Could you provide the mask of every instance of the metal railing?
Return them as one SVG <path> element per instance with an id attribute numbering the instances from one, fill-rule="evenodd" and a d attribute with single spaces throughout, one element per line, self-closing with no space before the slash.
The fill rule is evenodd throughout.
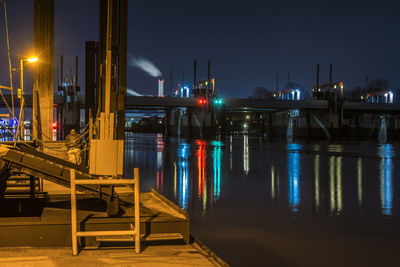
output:
<path id="1" fill-rule="evenodd" d="M 76 180 L 76 170 L 71 169 L 70 174 L 71 208 L 71 220 L 72 242 L 72 249 L 73 255 L 78 255 L 78 237 L 109 236 L 134 236 L 135 249 L 136 253 L 140 253 L 140 210 L 139 203 L 140 199 L 139 184 L 139 169 L 135 167 L 134 172 L 134 179 L 111 179 L 109 180 L 81 179 Z M 77 231 L 77 213 L 76 190 L 76 185 L 128 185 L 133 183 L 134 187 L 134 226 L 132 230 L 104 231 Z"/>

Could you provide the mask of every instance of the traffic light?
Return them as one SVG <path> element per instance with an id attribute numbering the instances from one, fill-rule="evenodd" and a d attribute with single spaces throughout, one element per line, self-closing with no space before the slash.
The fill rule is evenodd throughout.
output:
<path id="1" fill-rule="evenodd" d="M 201 98 L 198 100 L 198 104 L 201 105 L 206 105 L 207 103 L 207 99 Z"/>
<path id="2" fill-rule="evenodd" d="M 218 98 L 214 99 L 214 104 L 217 105 L 222 105 L 223 104 L 223 100 Z"/>

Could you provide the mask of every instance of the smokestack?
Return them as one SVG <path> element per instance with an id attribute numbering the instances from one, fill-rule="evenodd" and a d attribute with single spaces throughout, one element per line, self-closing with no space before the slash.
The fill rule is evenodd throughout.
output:
<path id="1" fill-rule="evenodd" d="M 208 76 L 207 87 L 206 96 L 208 99 L 210 84 L 211 68 L 211 62 L 212 61 L 208 60 Z"/>
<path id="2" fill-rule="evenodd" d="M 279 89 L 279 72 L 277 72 L 276 75 L 276 94 L 278 97 Z"/>
<path id="3" fill-rule="evenodd" d="M 332 83 L 332 81 L 333 77 L 332 79 L 333 75 L 332 77 L 333 69 L 332 64 L 330 64 L 329 79 L 329 83 Z"/>
<path id="4" fill-rule="evenodd" d="M 78 82 L 78 56 L 76 56 L 76 60 L 75 73 L 75 89 L 77 88 Z"/>
<path id="5" fill-rule="evenodd" d="M 291 87 L 290 86 L 290 73 L 288 73 L 288 87 Z M 287 88 L 289 89 L 291 88 Z"/>
<path id="6" fill-rule="evenodd" d="M 319 73 L 320 67 L 318 63 L 317 66 L 317 70 L 316 85 L 316 89 L 318 93 L 319 91 Z"/>
<path id="7" fill-rule="evenodd" d="M 64 80 L 63 75 L 63 55 L 61 55 L 60 58 L 60 81 L 62 87 L 62 85 Z"/>
<path id="8" fill-rule="evenodd" d="M 164 80 L 162 79 L 158 79 L 158 97 L 164 97 Z"/>
<path id="9" fill-rule="evenodd" d="M 173 94 L 173 71 L 171 68 L 170 73 L 170 93 L 172 97 Z"/>
<path id="10" fill-rule="evenodd" d="M 194 76 L 193 89 L 195 89 L 197 81 L 197 60 L 194 60 Z"/>
<path id="11" fill-rule="evenodd" d="M 57 68 L 56 72 L 57 70 L 57 78 L 56 82 L 57 86 L 60 86 L 60 79 L 59 66 L 57 66 L 56 70 Z"/>

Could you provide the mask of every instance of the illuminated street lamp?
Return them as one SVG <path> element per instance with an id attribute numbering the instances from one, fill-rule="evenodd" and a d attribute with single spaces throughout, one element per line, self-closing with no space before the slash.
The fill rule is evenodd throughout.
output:
<path id="1" fill-rule="evenodd" d="M 38 58 L 36 57 L 31 57 L 33 58 L 28 58 L 27 61 L 31 63 L 39 61 L 38 60 Z"/>
<path id="2" fill-rule="evenodd" d="M 20 108 L 19 123 L 20 131 L 21 131 L 20 135 L 23 141 L 25 139 L 24 136 L 24 114 L 23 107 L 25 103 L 24 104 L 24 99 L 23 80 L 23 68 L 24 62 L 26 62 L 33 63 L 38 61 L 38 58 L 36 57 L 31 57 L 29 58 L 20 58 L 20 70 L 19 68 L 20 74 L 20 87 L 17 92 L 17 96 L 20 100 Z"/>

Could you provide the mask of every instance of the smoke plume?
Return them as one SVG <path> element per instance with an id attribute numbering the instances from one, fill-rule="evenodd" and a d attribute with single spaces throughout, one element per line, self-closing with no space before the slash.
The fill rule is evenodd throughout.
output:
<path id="1" fill-rule="evenodd" d="M 131 89 L 127 89 L 127 93 L 128 95 L 137 96 L 144 96 Z"/>
<path id="2" fill-rule="evenodd" d="M 162 75 L 161 71 L 156 67 L 154 63 L 147 59 L 138 57 L 130 56 L 129 64 L 142 70 L 148 74 L 149 75 L 156 78 L 161 77 Z"/>

